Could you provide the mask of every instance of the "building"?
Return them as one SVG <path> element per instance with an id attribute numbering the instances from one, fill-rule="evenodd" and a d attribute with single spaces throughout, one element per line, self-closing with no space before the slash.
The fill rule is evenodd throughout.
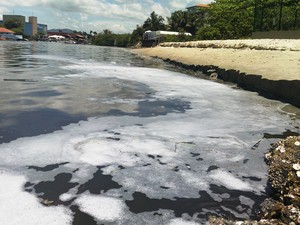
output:
<path id="1" fill-rule="evenodd" d="M 30 36 L 34 36 L 38 34 L 47 35 L 47 25 L 43 24 L 38 24 L 37 21 L 37 17 L 31 16 L 29 18 L 29 22 L 26 22 L 25 31 L 24 29 L 24 34 Z"/>
<path id="2" fill-rule="evenodd" d="M 194 13 L 196 12 L 200 14 L 201 19 L 206 20 L 208 16 L 208 11 L 210 7 L 210 5 L 208 4 L 196 4 L 198 5 L 191 6 L 186 8 L 188 12 Z"/>
<path id="3" fill-rule="evenodd" d="M 0 27 L 0 40 L 14 40 L 17 38 L 14 36 L 14 32 L 10 30 L 3 27 Z"/>
<path id="4" fill-rule="evenodd" d="M 189 11 L 196 11 L 208 9 L 210 7 L 209 4 L 198 4 L 193 6 L 187 7 L 188 12 Z"/>
<path id="5" fill-rule="evenodd" d="M 47 35 L 48 26 L 44 24 L 37 24 L 37 28 L 39 34 L 40 33 Z"/>
<path id="6" fill-rule="evenodd" d="M 37 23 L 37 17 L 31 16 L 29 18 L 29 24 L 31 24 L 31 32 L 32 36 L 36 35 L 38 33 L 38 29 L 36 28 L 38 28 Z"/>
<path id="7" fill-rule="evenodd" d="M 29 20 L 30 21 L 26 22 L 25 16 L 19 15 L 3 15 L 3 21 L 0 21 L 0 24 L 4 24 L 3 25 L 8 21 L 14 21 L 18 23 L 19 27 L 22 31 L 24 35 L 29 36 L 34 36 L 38 34 L 39 33 L 41 33 L 45 35 L 47 34 L 47 25 L 43 24 L 38 24 L 37 21 L 37 17 L 31 16 L 30 15 Z"/>
<path id="8" fill-rule="evenodd" d="M 3 24 L 4 24 L 8 21 L 13 21 L 17 22 L 20 26 L 21 27 L 23 27 L 24 29 L 25 23 L 25 16 L 19 15 L 3 15 Z"/>
<path id="9" fill-rule="evenodd" d="M 67 39 L 68 40 L 72 40 L 76 42 L 77 43 L 83 43 L 84 41 L 84 36 L 83 36 L 80 34 L 76 33 L 73 31 L 69 29 L 50 29 L 52 30 L 48 30 L 47 33 L 49 37 L 52 36 L 61 36 Z"/>
<path id="10" fill-rule="evenodd" d="M 142 47 L 153 47 L 157 45 L 167 36 L 180 36 L 178 35 L 192 36 L 191 33 L 186 33 L 188 32 L 183 33 L 171 31 L 164 31 L 158 30 L 160 31 L 154 31 L 148 30 L 143 34 Z"/>

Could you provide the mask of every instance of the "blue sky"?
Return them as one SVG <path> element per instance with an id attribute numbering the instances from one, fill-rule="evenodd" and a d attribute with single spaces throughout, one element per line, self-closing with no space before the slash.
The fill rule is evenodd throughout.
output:
<path id="1" fill-rule="evenodd" d="M 137 24 L 142 24 L 152 11 L 154 11 L 158 14 L 165 17 L 170 16 L 171 12 L 184 9 L 188 6 L 201 3 L 209 3 L 213 0 L 171 0 L 169 1 L 161 0 L 86 0 L 11 0 L 0 0 L 0 19 L 2 19 L 2 15 L 8 14 L 25 15 L 28 22 L 28 16 L 34 16 L 38 17 L 38 23 L 47 24 L 49 29 L 60 28 L 67 28 L 75 30 L 89 32 L 90 30 L 98 32 L 104 29 L 109 29 L 116 33 L 121 33 L 130 32 L 135 28 Z"/>

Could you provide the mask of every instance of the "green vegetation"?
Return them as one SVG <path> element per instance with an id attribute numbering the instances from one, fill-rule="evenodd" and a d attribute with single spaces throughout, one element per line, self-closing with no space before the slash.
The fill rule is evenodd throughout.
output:
<path id="1" fill-rule="evenodd" d="M 94 35 L 92 39 L 92 44 L 96 45 L 105 46 L 128 47 L 130 40 L 130 34 L 115 34 L 109 30 L 107 29 L 106 29 L 102 32 L 98 34 L 97 33 L 95 34 Z"/>
<path id="2" fill-rule="evenodd" d="M 165 19 L 163 17 L 158 15 L 153 11 L 150 15 L 150 17 L 146 19 L 142 27 L 145 31 L 148 30 L 154 31 L 159 30 L 165 30 L 166 28 L 166 24 L 165 26 L 164 21 Z"/>
<path id="3" fill-rule="evenodd" d="M 170 17 L 167 18 L 168 22 L 168 29 L 172 31 L 181 32 L 187 32 L 193 34 L 191 35 L 195 35 L 197 31 L 198 30 L 202 27 L 204 26 L 206 21 L 204 16 L 207 10 L 201 9 L 197 10 L 189 11 L 183 11 L 181 10 L 173 12 Z"/>
<path id="4" fill-rule="evenodd" d="M 287 30 L 291 30 L 300 29 L 300 0 L 249 0 L 245 1 L 235 0 L 216 0 L 209 9 L 208 13 L 207 23 L 210 26 L 204 26 L 197 31 L 197 39 L 234 39 L 250 37 L 253 31 Z"/>
<path id="5" fill-rule="evenodd" d="M 143 35 L 145 31 L 150 30 L 154 31 L 161 30 L 176 31 L 182 33 L 182 35 L 174 36 L 164 36 L 160 41 L 166 42 L 175 41 L 207 40 L 222 39 L 237 39 L 250 37 L 253 31 L 288 30 L 293 30 L 300 29 L 300 0 L 249 0 L 245 1 L 239 0 L 216 0 L 207 8 L 192 8 L 186 11 L 181 10 L 173 12 L 170 16 L 165 19 L 154 12 L 152 12 L 142 25 L 137 25 L 131 34 L 113 34 L 110 30 L 105 30 L 97 35 L 91 31 L 92 43 L 97 45 L 125 47 L 129 46 L 133 46 L 142 41 Z M 185 32 L 192 33 L 192 37 L 183 35 Z"/>
<path id="6" fill-rule="evenodd" d="M 4 23 L 4 27 L 6 27 L 6 28 L 11 30 L 15 32 L 15 34 L 20 35 L 22 35 L 24 30 L 25 24 L 20 21 L 15 19 L 10 19 L 12 20 L 8 20 Z"/>
<path id="7" fill-rule="evenodd" d="M 239 38 L 246 37 L 250 36 L 252 32 L 253 16 L 254 9 L 253 0 L 244 1 L 236 0 L 216 0 L 215 4 L 211 4 L 209 11 L 209 15 L 207 19 L 210 26 L 204 27 L 197 31 L 197 35 L 199 39 L 234 39 Z"/>
<path id="8" fill-rule="evenodd" d="M 255 31 L 283 30 L 293 30 L 300 29 L 300 0 L 255 0 L 254 3 L 254 22 L 253 26 Z"/>

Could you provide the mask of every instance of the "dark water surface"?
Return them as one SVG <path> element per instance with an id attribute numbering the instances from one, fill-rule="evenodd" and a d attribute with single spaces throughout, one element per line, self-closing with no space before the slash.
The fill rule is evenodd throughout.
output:
<path id="1" fill-rule="evenodd" d="M 264 99 L 253 93 L 233 89 L 229 86 L 187 76 L 159 61 L 138 58 L 125 49 L 37 42 L 0 42 L 0 221 L 4 224 L 85 224 L 205 224 L 210 214 L 231 218 L 246 219 L 255 218 L 260 204 L 266 196 L 267 182 L 267 167 L 264 161 L 264 154 L 272 143 L 287 135 L 299 133 L 299 119 L 281 109 L 290 107 L 279 102 Z"/>
<path id="2" fill-rule="evenodd" d="M 0 66 L 1 70 L 0 79 L 1 98 L 0 101 L 1 106 L 0 117 L 0 143 L 13 141 L 19 137 L 33 136 L 46 133 L 50 133 L 61 128 L 63 126 L 83 120 L 91 116 L 95 116 L 109 112 L 123 114 L 118 108 L 123 106 L 120 104 L 112 107 L 108 104 L 103 103 L 100 107 L 97 99 L 89 96 L 105 98 L 109 99 L 114 98 L 124 98 L 131 95 L 138 98 L 144 98 L 154 92 L 145 85 L 124 81 L 119 84 L 119 81 L 112 78 L 97 79 L 93 78 L 83 80 L 80 76 L 85 71 L 69 70 L 64 70 L 61 67 L 75 63 L 94 62 L 104 62 L 110 64 L 116 64 L 126 66 L 138 66 L 165 67 L 162 63 L 146 60 L 142 60 L 134 55 L 123 49 L 75 45 L 68 45 L 53 43 L 30 43 L 2 42 L 0 45 L 1 50 L 0 55 Z"/>

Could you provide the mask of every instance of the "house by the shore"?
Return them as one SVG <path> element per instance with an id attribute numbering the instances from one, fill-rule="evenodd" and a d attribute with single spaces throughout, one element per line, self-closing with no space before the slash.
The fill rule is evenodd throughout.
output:
<path id="1" fill-rule="evenodd" d="M 2 27 L 0 27 L 0 40 L 15 40 L 16 38 L 13 31 L 10 30 L 6 28 Z"/>

